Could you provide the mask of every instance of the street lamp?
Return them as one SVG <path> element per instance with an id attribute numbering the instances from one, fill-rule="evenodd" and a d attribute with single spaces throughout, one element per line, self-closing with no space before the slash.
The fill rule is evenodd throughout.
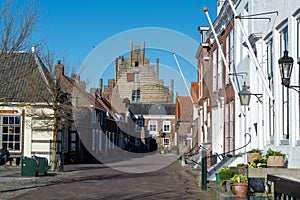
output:
<path id="1" fill-rule="evenodd" d="M 290 80 L 293 67 L 294 60 L 293 58 L 288 56 L 288 51 L 285 50 L 283 53 L 284 53 L 284 56 L 279 59 L 278 62 L 280 70 L 281 78 L 282 81 L 281 84 L 288 88 L 290 88 L 294 89 L 298 92 L 300 91 L 295 89 L 295 88 L 299 88 L 300 86 L 290 86 Z M 300 67 L 300 58 L 298 58 L 298 63 Z"/>
<path id="2" fill-rule="evenodd" d="M 239 93 L 241 106 L 242 105 L 249 105 L 250 100 L 251 96 L 251 92 L 249 90 L 250 87 L 246 85 L 245 81 L 243 87 L 242 85 L 242 89 Z"/>
<path id="3" fill-rule="evenodd" d="M 242 89 L 239 93 L 240 101 L 241 105 L 245 105 L 243 106 L 249 105 L 251 96 L 252 95 L 256 96 L 259 102 L 261 102 L 260 98 L 262 97 L 262 94 L 255 94 L 250 92 L 249 89 L 250 87 L 246 85 L 245 81 L 243 87 L 242 85 Z"/>

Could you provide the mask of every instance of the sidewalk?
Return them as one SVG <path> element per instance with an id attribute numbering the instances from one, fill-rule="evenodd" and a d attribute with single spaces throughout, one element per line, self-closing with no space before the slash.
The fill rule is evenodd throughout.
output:
<path id="1" fill-rule="evenodd" d="M 48 174 L 44 176 L 30 177 L 25 176 L 21 176 L 21 165 L 0 165 L 0 199 L 8 199 L 12 197 L 17 196 L 21 194 L 34 189 L 38 187 L 42 187 L 43 186 L 48 185 L 56 181 L 65 177 L 71 176 L 79 172 L 71 168 L 74 166 L 70 166 L 66 167 L 66 171 L 64 172 L 48 172 Z"/>

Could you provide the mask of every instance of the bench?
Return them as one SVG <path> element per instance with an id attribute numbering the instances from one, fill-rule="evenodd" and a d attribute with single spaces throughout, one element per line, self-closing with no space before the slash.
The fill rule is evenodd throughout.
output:
<path id="1" fill-rule="evenodd" d="M 300 179 L 288 176 L 271 174 L 267 174 L 267 180 L 273 182 L 274 186 L 274 198 L 277 199 L 283 199 L 281 198 L 288 199 L 299 199 L 300 197 L 300 190 L 299 192 L 300 184 Z"/>

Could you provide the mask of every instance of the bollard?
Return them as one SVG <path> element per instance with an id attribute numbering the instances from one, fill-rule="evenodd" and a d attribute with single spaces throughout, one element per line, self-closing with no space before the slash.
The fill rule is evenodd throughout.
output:
<path id="1" fill-rule="evenodd" d="M 206 161 L 207 163 L 207 158 L 205 155 L 202 159 L 202 174 L 201 172 L 202 178 L 202 190 L 207 190 L 207 166 Z"/>

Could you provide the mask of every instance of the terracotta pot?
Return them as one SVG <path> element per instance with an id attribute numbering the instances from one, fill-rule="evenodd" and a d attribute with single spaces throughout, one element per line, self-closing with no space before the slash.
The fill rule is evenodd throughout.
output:
<path id="1" fill-rule="evenodd" d="M 260 153 L 248 153 L 247 156 L 247 162 L 249 163 L 253 162 L 254 158 L 262 158 L 262 154 Z"/>
<path id="2" fill-rule="evenodd" d="M 248 188 L 248 182 L 241 182 L 239 183 L 233 183 L 233 188 L 234 188 L 233 190 L 235 195 L 239 197 L 245 197 L 247 196 Z"/>
<path id="3" fill-rule="evenodd" d="M 267 160 L 267 167 L 282 167 L 283 169 L 284 165 L 284 157 L 282 156 L 269 156 Z"/>

